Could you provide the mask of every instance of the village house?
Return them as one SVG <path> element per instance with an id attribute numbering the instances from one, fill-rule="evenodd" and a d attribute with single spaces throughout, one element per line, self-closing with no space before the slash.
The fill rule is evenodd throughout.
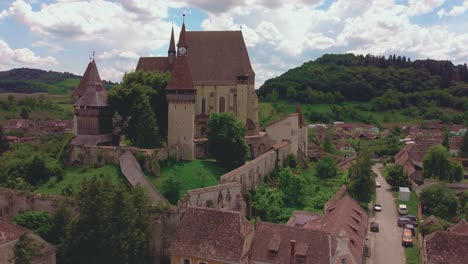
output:
<path id="1" fill-rule="evenodd" d="M 248 263 L 249 253 L 254 232 L 253 228 L 246 218 L 239 211 L 227 211 L 203 207 L 189 207 L 181 221 L 177 227 L 176 233 L 169 250 L 172 264 L 198 264 L 239 263 Z"/>
<path id="2" fill-rule="evenodd" d="M 365 240 L 368 216 L 358 203 L 347 194 L 347 190 L 344 185 L 326 204 L 324 214 L 319 214 L 300 211 L 294 211 L 287 224 L 276 224 L 261 221 L 257 223 L 255 230 L 240 212 L 198 207 L 188 207 L 187 211 L 177 228 L 175 237 L 170 247 L 171 263 L 175 264 L 204 263 L 253 263 L 257 264 L 296 263 L 327 263 L 340 264 L 344 262 L 358 264 L 365 258 L 366 247 Z"/>
<path id="3" fill-rule="evenodd" d="M 343 154 L 343 156 L 346 160 L 347 159 L 355 155 L 356 153 L 355 149 L 353 148 L 351 143 L 349 141 L 345 140 L 340 140 L 337 142 L 335 142 L 335 146 L 336 150 Z"/>
<path id="4" fill-rule="evenodd" d="M 14 247 L 21 235 L 26 234 L 32 239 L 34 243 L 40 247 L 39 251 L 39 255 L 34 258 L 32 262 L 34 264 L 56 264 L 55 251 L 55 247 L 50 244 L 37 235 L 31 231 L 27 229 L 17 225 L 9 221 L 4 218 L 0 217 L 0 263 L 10 263 L 10 259 L 14 258 Z"/>
<path id="5" fill-rule="evenodd" d="M 421 253 L 422 261 L 423 264 L 446 264 L 444 263 L 460 264 L 465 263 L 468 258 L 468 225 L 467 220 L 463 219 L 448 231 L 437 231 L 429 235 L 425 236 Z"/>
<path id="6" fill-rule="evenodd" d="M 461 136 L 465 135 L 466 132 L 467 134 L 467 127 L 462 125 L 451 125 L 453 126 L 449 126 L 449 133 L 452 135 L 457 136 Z"/>

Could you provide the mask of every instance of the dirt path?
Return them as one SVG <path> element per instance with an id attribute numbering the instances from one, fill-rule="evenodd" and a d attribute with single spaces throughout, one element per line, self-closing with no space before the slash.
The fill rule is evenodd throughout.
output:
<path id="1" fill-rule="evenodd" d="M 377 180 L 382 186 L 376 190 L 376 203 L 382 204 L 382 212 L 376 212 L 374 217 L 370 217 L 369 219 L 374 219 L 379 223 L 380 227 L 379 233 L 368 232 L 371 255 L 370 259 L 368 263 L 381 264 L 405 264 L 405 254 L 404 249 L 401 244 L 401 234 L 402 230 L 398 227 L 396 223 L 398 216 L 395 204 L 395 201 L 391 192 L 391 188 L 389 184 L 388 185 L 380 172 L 381 164 L 377 164 L 372 167 L 372 169 L 378 176 Z"/>

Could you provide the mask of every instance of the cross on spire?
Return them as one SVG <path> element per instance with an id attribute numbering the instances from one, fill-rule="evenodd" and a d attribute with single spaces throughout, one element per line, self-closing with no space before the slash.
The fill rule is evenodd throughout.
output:
<path id="1" fill-rule="evenodd" d="M 92 55 L 93 61 L 95 56 L 95 51 L 93 51 Z"/>

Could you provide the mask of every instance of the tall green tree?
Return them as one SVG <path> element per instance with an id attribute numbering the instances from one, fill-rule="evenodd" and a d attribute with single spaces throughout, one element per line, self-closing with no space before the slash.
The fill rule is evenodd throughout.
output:
<path id="1" fill-rule="evenodd" d="M 255 193 L 252 198 L 252 207 L 254 211 L 254 216 L 259 218 L 264 221 L 273 222 L 277 222 L 281 220 L 281 211 L 284 205 L 282 194 L 281 192 L 274 188 L 269 187 L 262 183 L 255 191 Z"/>
<path id="2" fill-rule="evenodd" d="M 77 196 L 80 206 L 79 215 L 72 220 L 68 227 L 67 234 L 59 249 L 59 260 L 64 263 L 145 263 L 150 237 L 150 204 L 145 191 L 139 186 L 131 190 L 122 184 L 113 184 L 108 177 L 101 179 L 95 178 L 83 181 L 81 189 Z"/>
<path id="3" fill-rule="evenodd" d="M 367 150 L 363 150 L 358 154 L 356 162 L 352 164 L 349 170 L 350 185 L 349 186 L 350 192 L 353 197 L 361 203 L 366 203 L 370 202 L 372 195 L 375 191 L 375 181 L 371 170 L 372 164 L 371 158 L 369 153 Z"/>
<path id="4" fill-rule="evenodd" d="M 457 206 L 457 201 L 456 197 L 455 192 L 447 188 L 446 183 L 442 183 L 430 186 L 423 190 L 421 193 L 420 199 L 424 210 L 427 212 L 443 218 L 450 218 L 456 214 Z"/>
<path id="5" fill-rule="evenodd" d="M 305 202 L 303 198 L 305 193 L 305 182 L 301 175 L 295 175 L 290 168 L 285 168 L 280 171 L 278 177 L 278 186 L 279 190 L 283 193 L 283 200 L 286 204 L 294 206 L 295 205 L 301 205 Z"/>
<path id="6" fill-rule="evenodd" d="M 146 125 L 146 127 L 153 127 L 156 121 L 156 129 L 163 139 L 167 134 L 167 104 L 165 88 L 170 77 L 170 73 L 150 72 L 138 71 L 136 72 L 128 73 L 124 75 L 122 83 L 110 90 L 109 95 L 109 103 L 121 118 L 121 120 L 118 125 L 125 134 L 131 133 L 131 140 L 140 133 L 147 133 L 141 130 L 142 126 L 140 123 L 145 118 L 150 118 L 151 124 Z M 137 125 L 131 125 L 132 119 L 136 120 Z M 153 141 L 159 146 L 160 142 L 155 139 Z"/>
<path id="7" fill-rule="evenodd" d="M 135 112 L 132 116 L 128 121 L 127 132 L 127 136 L 136 147 L 145 148 L 155 148 L 161 146 L 161 138 L 160 138 L 158 125 L 156 119 L 156 114 L 152 111 L 149 100 L 146 95 L 141 95 L 139 101 L 133 107 L 132 112 Z"/>
<path id="8" fill-rule="evenodd" d="M 53 223 L 52 219 L 47 212 L 43 211 L 27 211 L 14 217 L 13 221 L 17 224 L 27 228 L 33 231 L 48 241 L 48 235 L 52 227 Z"/>
<path id="9" fill-rule="evenodd" d="M 465 133 L 462 139 L 462 145 L 460 151 L 459 156 L 463 158 L 468 158 L 468 132 L 465 132 Z"/>
<path id="10" fill-rule="evenodd" d="M 446 129 L 444 132 L 444 136 L 442 145 L 447 149 L 449 149 L 450 148 L 449 143 L 449 131 Z"/>
<path id="11" fill-rule="evenodd" d="M 450 155 L 447 149 L 441 145 L 437 145 L 430 148 L 430 149 L 423 159 L 423 174 L 424 178 L 428 178 L 435 177 L 442 181 L 446 181 L 451 182 L 456 181 L 460 181 L 463 175 L 463 171 L 460 165 L 456 164 L 449 159 Z"/>
<path id="12" fill-rule="evenodd" d="M 42 247 L 41 245 L 35 243 L 33 239 L 26 233 L 23 233 L 19 238 L 14 247 L 14 254 L 13 259 L 9 260 L 13 263 L 18 264 L 32 264 L 35 257 L 38 256 Z"/>
<path id="13" fill-rule="evenodd" d="M 10 146 L 5 134 L 4 133 L 3 128 L 4 127 L 0 126 L 0 156 L 9 149 Z"/>
<path id="14" fill-rule="evenodd" d="M 232 113 L 214 113 L 210 115 L 208 123 L 207 137 L 208 141 L 208 152 L 219 162 L 224 166 L 231 169 L 239 166 L 245 163 L 246 157 L 247 159 L 248 147 L 244 138 L 245 128 L 236 118 Z"/>
<path id="15" fill-rule="evenodd" d="M 323 143 L 323 148 L 325 152 L 331 153 L 335 153 L 336 151 L 335 147 L 333 143 L 333 134 L 331 133 L 327 133 L 325 139 Z"/>
<path id="16" fill-rule="evenodd" d="M 409 187 L 410 185 L 409 179 L 408 175 L 404 172 L 404 168 L 400 164 L 396 164 L 387 167 L 387 174 L 386 181 L 391 185 L 393 189 L 398 189 L 398 187 Z"/>
<path id="17" fill-rule="evenodd" d="M 329 157 L 326 157 L 322 159 L 317 163 L 316 170 L 317 176 L 322 179 L 327 179 L 335 177 L 337 174 L 337 166 L 334 160 Z"/>

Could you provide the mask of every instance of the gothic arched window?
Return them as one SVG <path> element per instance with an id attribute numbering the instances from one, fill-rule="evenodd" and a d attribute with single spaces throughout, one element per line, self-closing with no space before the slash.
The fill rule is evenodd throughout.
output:
<path id="1" fill-rule="evenodd" d="M 225 106 L 225 99 L 224 97 L 220 97 L 219 100 L 219 112 L 224 112 L 226 111 Z"/>
<path id="2" fill-rule="evenodd" d="M 206 102 L 205 98 L 202 98 L 201 103 L 201 114 L 206 114 Z"/>

